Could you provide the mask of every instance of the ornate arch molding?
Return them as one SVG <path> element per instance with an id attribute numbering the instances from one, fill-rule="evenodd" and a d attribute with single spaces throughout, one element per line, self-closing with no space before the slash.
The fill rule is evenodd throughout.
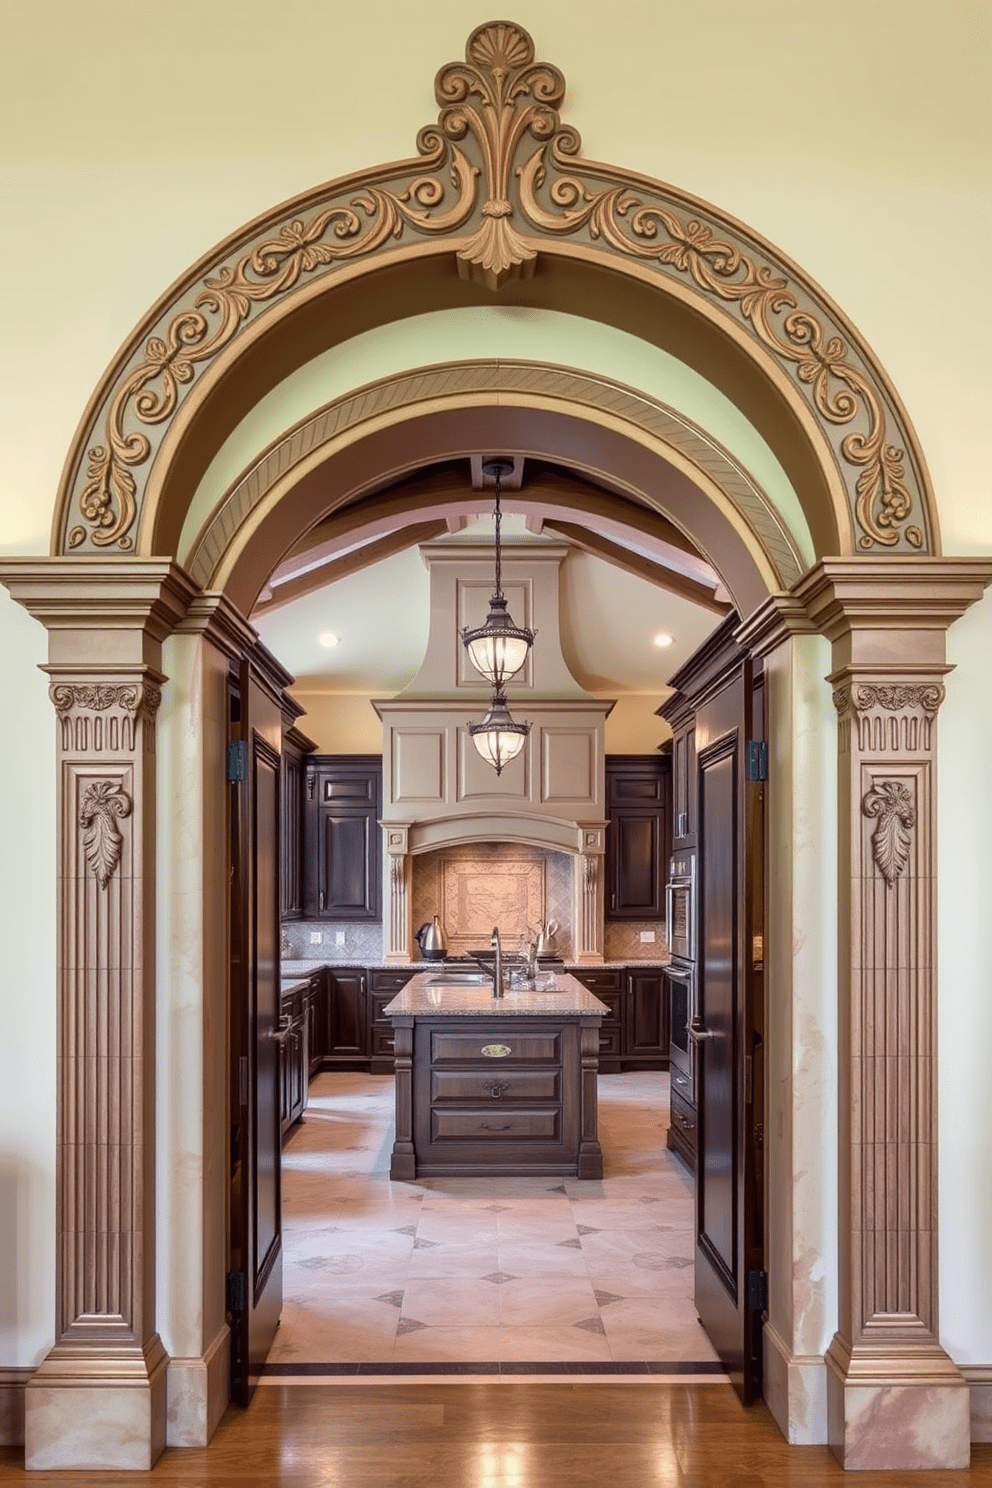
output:
<path id="1" fill-rule="evenodd" d="M 634 470 L 626 483 L 620 461 L 614 457 L 607 472 L 587 467 L 583 473 L 607 477 L 652 511 L 663 511 L 703 548 L 721 542 L 722 551 L 708 553 L 732 589 L 739 566 L 727 552 L 742 541 L 754 550 L 761 579 L 769 590 L 787 589 L 800 578 L 807 565 L 788 527 L 761 487 L 728 452 L 690 420 L 661 403 L 609 379 L 536 363 L 499 361 L 444 364 L 386 378 L 325 405 L 268 448 L 219 501 L 188 554 L 179 555 L 188 572 L 202 589 L 224 588 L 248 533 L 289 489 L 307 478 L 320 485 L 323 514 L 347 506 L 355 494 L 321 470 L 339 449 L 356 444 L 366 433 L 443 410 L 497 401 L 500 415 L 509 407 L 551 407 L 593 421 L 671 459 L 675 469 L 654 469 L 652 487 L 638 486 Z M 680 474 L 715 498 L 721 513 L 705 512 L 708 534 L 698 522 L 699 504 Z M 682 492 L 681 508 L 674 513 L 665 493 L 666 478 Z M 582 442 L 588 459 L 594 458 L 594 441 L 587 435 Z M 753 595 L 741 595 L 739 602 L 748 610 Z M 392 454 L 407 444 L 390 440 Z M 437 446 L 435 459 L 452 452 Z M 573 457 L 568 462 L 578 470 L 582 459 Z"/>
<path id="2" fill-rule="evenodd" d="M 610 274 L 614 315 L 622 315 L 624 298 L 647 286 L 659 311 L 640 332 L 693 361 L 693 339 L 716 336 L 722 359 L 708 346 L 708 374 L 728 387 L 744 368 L 745 399 L 777 428 L 768 437 L 805 476 L 796 483 L 820 551 L 937 554 L 940 540 L 927 472 L 910 422 L 871 350 L 824 293 L 778 250 L 714 208 L 661 182 L 581 159 L 579 133 L 559 119 L 566 83 L 557 67 L 536 61 L 531 37 L 519 25 L 491 21 L 469 35 L 464 63 L 447 64 L 434 80 L 439 120 L 418 134 L 418 158 L 370 170 L 318 188 L 258 219 L 207 255 L 157 303 L 115 360 L 90 402 L 65 468 L 53 529 L 53 554 L 153 552 L 182 522 L 170 504 L 188 500 L 190 478 L 168 480 L 177 449 L 224 379 L 275 380 L 319 350 L 353 331 L 348 316 L 316 309 L 323 298 L 370 275 L 431 266 L 429 307 L 477 301 L 480 292 L 500 290 L 517 303 L 545 303 L 555 295 L 577 313 L 587 313 L 581 270 Z M 205 445 L 224 438 L 250 394 L 245 386 L 223 405 L 228 427 L 213 413 Z M 256 353 L 264 340 L 266 368 Z"/>

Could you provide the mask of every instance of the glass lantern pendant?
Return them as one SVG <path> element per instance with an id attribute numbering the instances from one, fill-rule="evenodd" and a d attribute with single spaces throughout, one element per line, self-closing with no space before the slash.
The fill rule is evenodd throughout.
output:
<path id="1" fill-rule="evenodd" d="M 530 723 L 516 723 L 509 712 L 505 696 L 500 689 L 494 693 L 489 710 L 481 723 L 469 724 L 469 732 L 480 755 L 491 764 L 499 775 L 504 765 L 518 755 L 530 730 Z"/>
<path id="2" fill-rule="evenodd" d="M 506 599 L 501 590 L 500 498 L 502 477 L 513 468 L 508 461 L 492 460 L 483 463 L 483 471 L 495 478 L 495 591 L 491 598 L 489 613 L 483 626 L 472 629 L 464 627 L 461 636 L 473 666 L 487 679 L 497 692 L 501 692 L 504 684 L 522 668 L 534 639 L 535 631 L 515 625 L 508 612 Z"/>

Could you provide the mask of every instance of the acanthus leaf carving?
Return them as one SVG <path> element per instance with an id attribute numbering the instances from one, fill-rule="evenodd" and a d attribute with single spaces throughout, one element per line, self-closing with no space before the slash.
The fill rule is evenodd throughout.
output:
<path id="1" fill-rule="evenodd" d="M 911 845 L 910 830 L 915 824 L 916 814 L 911 791 L 902 781 L 875 781 L 862 800 L 862 811 L 865 816 L 878 819 L 871 840 L 874 859 L 889 888 L 905 869 Z"/>
<path id="2" fill-rule="evenodd" d="M 833 695 L 835 707 L 842 714 L 853 708 L 858 714 L 877 707 L 892 712 L 908 709 L 919 709 L 927 715 L 935 715 L 944 699 L 946 689 L 940 684 L 882 684 L 860 682 L 852 686 L 846 686 L 836 689 Z"/>
<path id="3" fill-rule="evenodd" d="M 115 819 L 123 819 L 131 813 L 132 800 L 117 782 L 99 781 L 90 785 L 84 794 L 79 814 L 79 823 L 84 828 L 82 840 L 86 860 L 102 888 L 106 887 L 119 862 L 123 840 Z"/>

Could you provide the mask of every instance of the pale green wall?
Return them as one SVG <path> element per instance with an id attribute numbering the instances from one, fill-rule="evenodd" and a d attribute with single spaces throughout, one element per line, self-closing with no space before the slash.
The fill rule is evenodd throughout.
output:
<path id="1" fill-rule="evenodd" d="M 468 29 L 487 17 L 451 0 L 424 7 L 300 3 L 276 13 L 258 1 L 183 0 L 158 8 L 123 0 L 38 0 L 0 13 L 0 220 L 3 363 L 0 369 L 0 546 L 9 553 L 46 551 L 57 478 L 77 421 L 103 369 L 133 325 L 177 274 L 235 226 L 317 181 L 412 153 L 416 131 L 435 116 L 431 82 L 439 65 L 460 56 Z M 878 351 L 914 421 L 935 482 L 947 552 L 988 552 L 992 523 L 987 244 L 989 45 L 987 0 L 835 0 L 829 7 L 809 0 L 712 0 L 707 6 L 526 0 L 514 12 L 570 84 L 565 116 L 582 131 L 585 154 L 671 180 L 724 208 L 779 245 L 822 284 Z M 0 1065 L 0 1238 L 15 1245 L 0 1282 L 0 1364 L 33 1364 L 51 1339 L 53 1308 L 54 1036 L 53 717 L 45 696 L 43 632 L 0 593 L 0 776 L 5 782 L 0 890 L 0 942 L 4 947 Z M 984 1054 L 992 1045 L 992 804 L 988 767 L 992 698 L 988 683 L 992 600 L 950 632 L 951 676 L 941 722 L 941 1306 L 945 1342 L 961 1362 L 992 1363 L 992 1134 L 992 1092 Z"/>

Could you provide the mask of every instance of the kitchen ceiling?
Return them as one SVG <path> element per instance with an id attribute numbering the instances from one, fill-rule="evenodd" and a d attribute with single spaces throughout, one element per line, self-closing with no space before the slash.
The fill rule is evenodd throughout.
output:
<path id="1" fill-rule="evenodd" d="M 430 578 L 417 546 L 426 540 L 493 542 L 492 493 L 473 460 L 419 475 L 391 492 L 438 492 L 437 511 L 419 510 L 413 522 L 401 511 L 357 538 L 332 517 L 307 534 L 276 567 L 252 617 L 263 642 L 296 677 L 296 692 L 388 697 L 402 690 L 418 670 L 428 643 Z M 503 544 L 550 539 L 570 547 L 561 572 L 561 631 L 564 656 L 577 681 L 595 696 L 649 695 L 664 700 L 667 681 L 714 628 L 728 608 L 728 597 L 705 558 L 661 518 L 656 518 L 657 533 L 646 538 L 615 531 L 594 516 L 582 527 L 555 509 L 555 490 L 575 487 L 577 478 L 566 472 L 543 470 L 518 460 L 519 491 L 503 488 Z M 661 650 L 653 641 L 658 634 L 671 635 L 673 644 Z M 320 641 L 328 633 L 338 641 L 331 650 Z M 601 493 L 590 487 L 590 509 Z"/>

